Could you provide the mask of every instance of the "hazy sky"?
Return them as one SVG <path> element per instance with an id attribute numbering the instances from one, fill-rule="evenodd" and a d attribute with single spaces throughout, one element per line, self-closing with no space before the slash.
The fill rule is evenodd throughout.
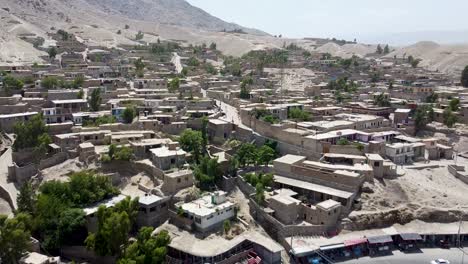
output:
<path id="1" fill-rule="evenodd" d="M 260 29 L 274 35 L 279 34 L 289 37 L 332 37 L 372 41 L 373 39 L 388 38 L 396 33 L 431 31 L 435 38 L 443 31 L 468 31 L 468 23 L 467 16 L 468 0 L 327 0 L 189 0 L 187 1 L 224 20 L 237 23 L 241 25 Z"/>

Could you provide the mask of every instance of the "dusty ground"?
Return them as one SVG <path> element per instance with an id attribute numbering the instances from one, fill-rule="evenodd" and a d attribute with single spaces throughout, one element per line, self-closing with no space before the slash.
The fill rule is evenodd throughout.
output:
<path id="1" fill-rule="evenodd" d="M 63 181 L 67 179 L 66 175 L 70 174 L 69 173 L 81 171 L 81 170 L 86 169 L 82 163 L 76 158 L 74 159 L 69 159 L 64 162 L 41 171 L 43 177 L 43 181 L 56 180 L 61 180 Z M 89 169 L 93 168 L 94 167 L 90 167 Z"/>
<path id="2" fill-rule="evenodd" d="M 359 230 L 374 227 L 383 227 L 395 223 L 399 223 L 403 224 L 416 219 L 431 222 L 453 222 L 458 220 L 462 214 L 466 218 L 468 214 L 468 185 L 459 180 L 448 172 L 447 165 L 456 163 L 452 160 L 443 160 L 439 161 L 431 161 L 430 165 L 439 165 L 439 168 L 425 169 L 420 170 L 416 169 L 403 168 L 399 168 L 399 173 L 405 174 L 395 179 L 385 179 L 381 181 L 376 181 L 371 187 L 374 193 L 363 193 L 361 197 L 362 201 L 362 209 L 358 211 L 354 211 L 349 217 L 352 222 L 346 224 L 347 228 Z M 457 163 L 459 165 L 464 164 L 468 165 L 468 160 L 458 156 Z"/>
<path id="3" fill-rule="evenodd" d="M 304 91 L 304 88 L 312 84 L 312 80 L 318 77 L 314 71 L 304 68 L 289 68 L 283 69 L 284 79 L 284 84 L 282 88 L 289 91 Z M 281 80 L 281 68 L 266 68 L 264 71 L 271 74 L 275 75 L 274 79 Z"/>
<path id="4" fill-rule="evenodd" d="M 7 201 L 1 198 L 0 199 L 0 215 L 9 215 L 12 211 L 11 207 L 10 206 Z"/>
<path id="5" fill-rule="evenodd" d="M 139 196 L 144 196 L 145 192 L 139 189 L 138 184 L 140 184 L 150 189 L 152 189 L 158 185 L 158 183 L 153 182 L 153 180 L 148 176 L 144 173 L 137 173 L 139 174 L 129 177 L 122 178 L 122 182 L 119 187 L 121 190 L 122 194 L 127 195 L 134 197 Z"/>

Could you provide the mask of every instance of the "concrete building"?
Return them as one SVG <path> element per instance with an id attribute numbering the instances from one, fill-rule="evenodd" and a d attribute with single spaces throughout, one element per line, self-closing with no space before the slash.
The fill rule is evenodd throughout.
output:
<path id="1" fill-rule="evenodd" d="M 38 114 L 38 112 L 27 112 L 23 113 L 19 113 L 11 114 L 0 115 L 0 129 L 8 133 L 14 132 L 13 131 L 15 124 L 27 121 L 34 116 Z"/>
<path id="2" fill-rule="evenodd" d="M 176 143 L 168 146 L 163 146 L 159 148 L 151 149 L 151 158 L 154 165 L 158 168 L 162 170 L 168 170 L 174 167 L 178 167 L 183 166 L 186 162 L 185 157 L 187 153 L 183 150 L 178 147 Z"/>
<path id="3" fill-rule="evenodd" d="M 226 193 L 222 191 L 217 191 L 201 198 L 197 200 L 191 202 L 178 205 L 184 211 L 184 215 L 188 218 L 194 221 L 195 226 L 198 230 L 203 232 L 211 230 L 223 224 L 224 221 L 233 218 L 235 215 L 235 204 L 231 202 L 226 200 Z"/>
<path id="4" fill-rule="evenodd" d="M 169 201 L 169 197 L 162 197 L 150 194 L 148 194 L 139 198 L 139 209 L 136 222 L 138 226 L 150 226 L 157 227 L 168 219 L 169 215 L 168 214 Z"/>
<path id="5" fill-rule="evenodd" d="M 163 185 L 161 186 L 161 190 L 165 193 L 169 194 L 173 194 L 182 189 L 184 189 L 193 186 L 194 182 L 193 172 L 190 170 L 180 170 L 173 172 L 164 174 Z"/>
<path id="6" fill-rule="evenodd" d="M 392 161 L 397 164 L 403 164 L 410 163 L 413 161 L 414 155 L 413 144 L 409 143 L 396 143 L 392 144 L 387 144 L 385 149 L 386 155 Z"/>

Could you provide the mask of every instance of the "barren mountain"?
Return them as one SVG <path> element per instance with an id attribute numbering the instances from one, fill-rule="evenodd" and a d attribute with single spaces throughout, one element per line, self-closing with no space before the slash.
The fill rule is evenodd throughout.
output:
<path id="1" fill-rule="evenodd" d="M 350 57 L 354 55 L 363 57 L 376 51 L 376 45 L 354 44 L 348 44 L 341 46 L 330 42 L 315 49 L 316 43 L 311 40 L 300 40 L 276 38 L 254 29 L 245 28 L 238 25 L 226 22 L 209 14 L 202 10 L 191 5 L 184 0 L 0 0 L 0 64 L 15 63 L 27 63 L 38 62 L 45 53 L 35 49 L 33 45 L 21 39 L 21 37 L 35 35 L 45 39 L 45 47 L 52 42 L 46 33 L 62 29 L 74 34 L 88 44 L 112 47 L 122 44 L 137 44 L 134 40 L 137 32 L 141 31 L 145 33 L 144 41 L 154 41 L 158 39 L 177 40 L 195 44 L 216 42 L 219 49 L 225 54 L 239 56 L 251 50 L 270 48 L 280 48 L 285 44 L 294 42 L 311 51 L 327 52 L 337 56 Z M 411 46 L 399 48 L 387 56 L 401 55 L 406 54 L 422 59 L 421 65 L 436 70 L 457 73 L 468 63 L 468 45 L 440 45 L 430 42 L 422 42 Z M 228 32 L 237 29 L 242 29 L 246 34 Z"/>
<path id="2" fill-rule="evenodd" d="M 246 28 L 230 23 L 225 22 L 212 16 L 200 9 L 192 6 L 183 0 L 0 0 L 0 63 L 16 63 L 20 62 L 29 63 L 41 60 L 37 57 L 45 54 L 33 48 L 31 44 L 21 40 L 20 36 L 35 35 L 46 39 L 45 46 L 50 42 L 47 33 L 60 29 L 73 33 L 88 44 L 112 47 L 121 44 L 133 44 L 137 31 L 145 32 L 145 40 L 154 42 L 157 38 L 183 41 L 196 44 L 216 42 L 220 50 L 230 55 L 240 55 L 250 50 L 268 47 L 280 47 L 284 40 L 278 40 L 260 31 Z M 230 33 L 229 31 L 240 29 L 250 34 Z M 121 34 L 116 33 L 121 30 Z"/>

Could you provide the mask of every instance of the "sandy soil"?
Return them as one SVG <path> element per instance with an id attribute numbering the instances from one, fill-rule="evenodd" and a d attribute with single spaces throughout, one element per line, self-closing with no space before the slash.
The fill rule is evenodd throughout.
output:
<path id="1" fill-rule="evenodd" d="M 289 91 L 304 91 L 305 87 L 312 84 L 313 79 L 317 77 L 316 73 L 314 71 L 304 68 L 289 68 L 283 69 L 284 79 L 284 83 L 282 88 Z M 277 68 L 265 68 L 264 71 L 271 74 L 274 74 L 274 78 L 279 81 L 281 80 L 281 69 Z"/>
<path id="2" fill-rule="evenodd" d="M 43 177 L 43 181 L 56 180 L 66 181 L 68 179 L 67 175 L 73 172 L 77 172 L 86 169 L 82 163 L 77 158 L 73 159 L 69 159 L 64 162 L 52 167 L 45 169 L 41 171 Z M 89 169 L 95 168 L 93 167 L 89 167 Z"/>
<path id="3" fill-rule="evenodd" d="M 11 207 L 10 206 L 7 201 L 1 198 L 0 199 L 0 215 L 9 215 L 12 211 Z"/>
<path id="4" fill-rule="evenodd" d="M 385 179 L 381 181 L 377 181 L 371 187 L 374 193 L 363 193 L 361 197 L 362 201 L 362 209 L 357 211 L 352 212 L 350 216 L 351 223 L 347 223 L 348 228 L 360 230 L 372 227 L 383 227 L 393 223 L 398 223 L 403 224 L 416 219 L 431 222 L 450 222 L 457 221 L 461 215 L 466 217 L 468 213 L 468 195 L 468 185 L 456 178 L 448 172 L 447 165 L 456 163 L 452 160 L 443 160 L 439 161 L 431 161 L 430 165 L 439 165 L 439 168 L 425 169 L 420 170 L 405 168 L 399 169 L 399 173 L 405 174 L 395 179 Z M 468 164 L 468 160 L 458 156 L 457 164 Z M 414 165 L 424 165 L 422 163 Z"/>

